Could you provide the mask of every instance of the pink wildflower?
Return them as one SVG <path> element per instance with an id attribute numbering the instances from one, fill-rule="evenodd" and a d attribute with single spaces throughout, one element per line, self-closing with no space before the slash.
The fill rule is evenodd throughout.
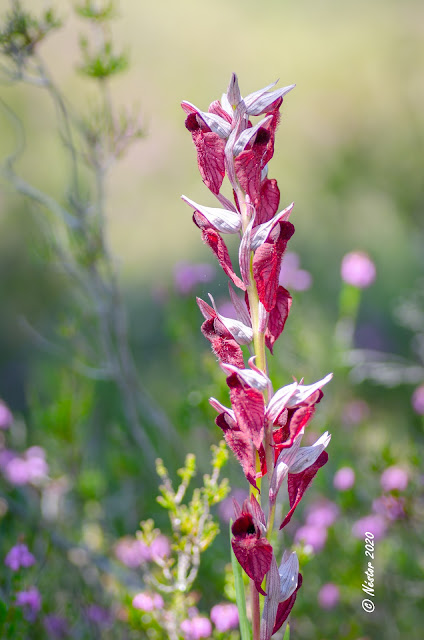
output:
<path id="1" fill-rule="evenodd" d="M 296 543 L 303 542 L 307 547 L 311 547 L 314 553 L 319 553 L 324 548 L 327 538 L 327 528 L 323 526 L 310 525 L 306 524 L 297 530 L 294 539 Z"/>
<path id="2" fill-rule="evenodd" d="M 342 279 L 347 283 L 361 289 L 369 287 L 374 282 L 376 275 L 375 265 L 366 253 L 361 251 L 355 251 L 345 255 L 342 261 L 341 270 Z"/>
<path id="3" fill-rule="evenodd" d="M 318 601 L 321 607 L 328 610 L 334 608 L 338 603 L 340 599 L 340 594 L 339 589 L 336 584 L 331 583 L 327 583 L 321 587 L 318 596 Z"/>
<path id="4" fill-rule="evenodd" d="M 366 532 L 368 532 L 374 535 L 374 539 L 377 541 L 383 538 L 385 534 L 387 529 L 387 525 L 385 520 L 379 514 L 366 516 L 355 522 L 352 528 L 352 533 L 356 538 L 363 539 Z"/>
<path id="5" fill-rule="evenodd" d="M 151 553 L 149 547 L 139 540 L 128 536 L 120 539 L 115 546 L 115 554 L 118 560 L 128 567 L 134 569 L 139 567 L 151 558 Z"/>
<path id="6" fill-rule="evenodd" d="M 210 617 L 217 630 L 221 632 L 226 632 L 238 628 L 239 622 L 239 616 L 237 606 L 231 603 L 221 603 L 223 604 L 218 604 L 213 607 L 210 613 Z"/>
<path id="7" fill-rule="evenodd" d="M 162 597 L 158 593 L 150 594 L 146 592 L 140 592 L 133 597 L 132 603 L 133 607 L 141 611 L 150 612 L 156 609 L 160 609 L 164 606 L 164 602 Z"/>
<path id="8" fill-rule="evenodd" d="M 181 623 L 180 628 L 186 640 L 200 640 L 203 638 L 209 638 L 212 633 L 212 625 L 209 619 L 205 617 L 201 616 L 197 616 L 190 619 L 186 619 Z"/>
<path id="9" fill-rule="evenodd" d="M 394 490 L 403 491 L 407 488 L 408 482 L 408 475 L 407 471 L 395 465 L 393 465 L 385 470 L 382 474 L 380 478 L 380 483 L 384 491 L 390 492 Z"/>
<path id="10" fill-rule="evenodd" d="M 335 474 L 333 480 L 333 484 L 336 489 L 340 491 L 344 491 L 348 490 L 352 488 L 355 482 L 355 473 L 353 469 L 349 467 L 341 467 Z"/>
<path id="11" fill-rule="evenodd" d="M 284 256 L 279 278 L 279 282 L 283 287 L 299 291 L 304 291 L 310 288 L 312 281 L 312 275 L 307 271 L 300 269 L 300 257 L 294 252 L 289 252 L 287 251 Z"/>

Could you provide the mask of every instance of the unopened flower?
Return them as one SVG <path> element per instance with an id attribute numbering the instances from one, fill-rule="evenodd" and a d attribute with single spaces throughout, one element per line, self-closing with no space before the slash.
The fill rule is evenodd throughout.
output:
<path id="1" fill-rule="evenodd" d="M 221 603 L 223 604 L 218 604 L 213 607 L 210 613 L 210 617 L 217 630 L 221 632 L 226 632 L 238 628 L 239 622 L 239 616 L 237 606 L 231 603 Z"/>
<path id="2" fill-rule="evenodd" d="M 41 608 L 41 595 L 36 587 L 33 586 L 26 590 L 17 592 L 16 597 L 16 605 L 23 608 L 25 618 L 30 622 L 34 622 Z"/>
<path id="3" fill-rule="evenodd" d="M 419 415 L 424 415 L 424 384 L 423 384 L 416 388 L 412 396 L 412 405 L 415 412 Z"/>
<path id="4" fill-rule="evenodd" d="M 327 583 L 321 587 L 318 596 L 318 601 L 321 607 L 328 610 L 334 608 L 338 603 L 340 599 L 340 594 L 339 589 L 336 584 L 331 583 Z"/>
<path id="5" fill-rule="evenodd" d="M 35 564 L 36 560 L 32 553 L 28 549 L 28 548 L 25 544 L 19 543 L 10 549 L 5 559 L 5 565 L 13 571 L 18 571 L 21 567 L 28 568 Z"/>
<path id="6" fill-rule="evenodd" d="M 190 619 L 186 619 L 181 623 L 180 628 L 184 636 L 185 640 L 200 640 L 203 638 L 209 638 L 212 633 L 212 625 L 209 619 L 205 617 L 201 616 L 196 616 Z"/>
<path id="7" fill-rule="evenodd" d="M 355 522 L 352 528 L 352 533 L 356 538 L 363 539 L 366 532 L 371 533 L 376 541 L 377 541 L 383 538 L 385 534 L 387 529 L 387 525 L 385 519 L 378 514 L 366 516 Z"/>
<path id="8" fill-rule="evenodd" d="M 335 474 L 333 480 L 333 484 L 336 489 L 340 491 L 344 491 L 348 490 L 352 488 L 355 482 L 355 474 L 354 470 L 350 467 L 341 467 Z"/>
<path id="9" fill-rule="evenodd" d="M 347 283 L 361 289 L 369 287 L 374 282 L 376 275 L 376 269 L 374 264 L 367 254 L 361 251 L 355 251 L 345 255 L 342 261 L 341 268 L 341 275 L 343 280 Z"/>
<path id="10" fill-rule="evenodd" d="M 380 478 L 380 483 L 384 491 L 390 492 L 394 490 L 403 491 L 407 488 L 408 482 L 408 475 L 407 471 L 395 465 L 393 465 L 385 470 L 382 474 Z"/>
<path id="11" fill-rule="evenodd" d="M 164 605 L 163 599 L 160 594 L 150 594 L 146 592 L 140 592 L 133 597 L 132 603 L 133 607 L 141 611 L 150 612 L 156 609 L 161 609 Z"/>
<path id="12" fill-rule="evenodd" d="M 13 416 L 11 412 L 7 406 L 3 401 L 0 401 L 0 429 L 7 430 L 5 429 L 11 428 L 10 427 L 13 422 Z"/>

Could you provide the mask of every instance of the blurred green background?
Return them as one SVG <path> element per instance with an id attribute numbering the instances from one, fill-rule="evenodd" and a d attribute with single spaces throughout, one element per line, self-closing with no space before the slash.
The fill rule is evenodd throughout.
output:
<path id="1" fill-rule="evenodd" d="M 178 295 L 173 281 L 176 262 L 214 262 L 179 197 L 182 193 L 202 204 L 214 206 L 213 198 L 200 179 L 192 139 L 185 129 L 180 100 L 188 100 L 203 110 L 225 91 L 232 71 L 236 71 L 244 95 L 280 78 L 280 86 L 296 83 L 296 89 L 286 97 L 269 176 L 278 179 L 282 206 L 296 202 L 292 220 L 297 230 L 290 244 L 314 279 L 310 290 L 296 294 L 287 327 L 271 364 L 276 383 L 285 384 L 295 375 L 311 381 L 334 369 L 339 372 L 320 406 L 313 431 L 331 430 L 330 461 L 304 502 L 323 494 L 338 503 L 343 513 L 323 550 L 305 566 L 303 591 L 294 611 L 294 639 L 422 638 L 424 584 L 422 580 L 424 561 L 420 529 L 423 519 L 422 482 L 423 422 L 411 409 L 410 398 L 418 380 L 387 389 L 369 381 L 357 386 L 338 360 L 334 337 L 341 289 L 340 262 L 346 251 L 365 250 L 375 262 L 378 278 L 363 294 L 356 329 L 356 345 L 402 356 L 407 362 L 420 363 L 412 332 L 398 323 L 395 314 L 400 302 L 422 290 L 424 176 L 424 4 L 418 0 L 337 3 L 333 0 L 292 2 L 237 0 L 209 3 L 191 0 L 155 3 L 121 0 L 113 38 L 129 52 L 130 69 L 111 83 L 115 103 L 139 108 L 145 135 L 113 169 L 108 184 L 108 240 L 119 265 L 119 273 L 130 315 L 131 341 L 143 384 L 175 425 L 181 448 L 177 456 L 171 444 L 161 440 L 158 452 L 172 470 L 183 464 L 184 451 L 196 451 L 201 472 L 208 468 L 209 445 L 220 437 L 207 401 L 210 394 L 226 402 L 225 384 L 199 328 L 201 319 L 193 295 L 205 297 L 210 289 L 220 298 L 227 296 L 226 277 L 218 272 L 212 285 L 202 285 L 186 299 Z M 99 519 L 106 541 L 134 531 L 140 519 L 152 513 L 160 526 L 166 522 L 155 502 L 157 478 L 138 486 L 142 456 L 124 443 L 115 422 L 113 393 L 106 384 L 83 382 L 37 345 L 23 328 L 22 317 L 45 337 L 51 335 L 58 320 L 67 314 L 67 283 L 47 261 L 40 227 L 27 202 L 3 182 L 0 197 L 0 396 L 27 422 L 27 444 L 41 444 L 47 448 L 53 476 L 70 467 L 77 505 L 97 499 L 104 511 Z M 1 97 L 22 118 L 27 132 L 26 150 L 17 166 L 25 179 L 60 199 L 67 182 L 68 165 L 54 123 L 54 111 L 46 95 L 34 87 L 1 85 Z M 393 463 L 409 469 L 407 517 L 393 524 L 385 539 L 378 543 L 376 612 L 366 615 L 360 606 L 364 559 L 362 544 L 350 536 L 353 521 L 370 513 L 372 501 L 379 495 L 379 474 Z M 74 70 L 79 56 L 78 37 L 85 27 L 73 15 L 68 1 L 53 2 L 67 23 L 39 49 L 59 85 L 78 111 L 87 111 L 95 99 L 93 85 Z M 222 598 L 222 568 L 228 560 L 228 542 L 224 535 L 206 555 L 199 591 L 206 583 L 205 607 Z M 346 498 L 332 488 L 333 473 L 346 464 L 356 469 L 356 489 Z M 341 586 L 341 603 L 329 613 L 319 608 L 315 598 L 320 586 L 330 581 Z M 346 404 L 358 398 L 368 402 L 370 414 L 352 430 L 342 426 Z M 2 159 L 14 150 L 15 133 L 4 110 L 0 110 L 0 150 Z M 227 470 L 233 486 L 245 486 L 236 463 Z M 75 513 L 68 516 L 74 539 L 83 539 Z M 31 10 L 46 6 L 43 0 L 31 0 Z M 20 527 L 9 523 L 11 540 Z"/>

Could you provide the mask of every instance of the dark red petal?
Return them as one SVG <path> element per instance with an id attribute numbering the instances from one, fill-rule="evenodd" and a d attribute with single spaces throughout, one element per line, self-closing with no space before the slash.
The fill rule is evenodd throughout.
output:
<path id="1" fill-rule="evenodd" d="M 218 260 L 225 273 L 232 281 L 236 286 L 243 290 L 247 290 L 241 279 L 234 272 L 228 250 L 223 239 L 217 231 L 210 226 L 200 226 L 204 224 L 199 222 L 199 214 L 195 214 L 193 217 L 194 222 L 202 229 L 202 239 L 211 249 Z"/>
<path id="2" fill-rule="evenodd" d="M 236 374 L 233 374 L 227 378 L 227 383 L 230 389 L 230 398 L 239 428 L 250 436 L 257 450 L 262 443 L 264 432 L 264 399 L 261 392 L 251 387 L 243 386 Z"/>
<path id="3" fill-rule="evenodd" d="M 280 527 L 281 529 L 288 524 L 296 508 L 300 502 L 305 492 L 310 485 L 318 470 L 328 462 L 328 453 L 323 451 L 314 464 L 301 473 L 295 474 L 288 474 L 288 484 L 289 502 L 291 508 Z"/>
<path id="4" fill-rule="evenodd" d="M 197 153 L 198 166 L 204 183 L 213 193 L 218 194 L 220 190 L 225 174 L 225 147 L 226 141 L 220 138 L 218 134 L 210 131 L 203 131 L 200 127 L 196 129 L 190 128 L 195 126 L 194 123 L 195 114 L 190 114 L 186 121 L 186 126 L 191 131 L 193 141 L 196 147 Z"/>
<path id="5" fill-rule="evenodd" d="M 297 587 L 293 594 L 286 600 L 278 605 L 276 620 L 272 633 L 273 636 L 281 627 L 285 621 L 288 617 L 293 607 L 296 600 L 297 594 L 298 589 L 302 586 L 303 579 L 302 574 L 298 573 L 298 582 Z"/>
<path id="6" fill-rule="evenodd" d="M 253 520 L 253 516 L 248 512 L 243 512 L 236 520 L 233 524 L 231 528 L 233 535 L 238 539 L 244 539 L 245 537 L 256 536 L 256 529 Z"/>
<path id="7" fill-rule="evenodd" d="M 262 160 L 262 168 L 272 159 L 274 152 L 274 146 L 275 136 L 276 130 L 280 120 L 281 115 L 278 109 L 280 105 L 273 112 L 267 114 L 273 116 L 272 120 L 266 125 L 267 130 L 269 133 L 269 137 L 266 149 L 266 151 Z"/>
<path id="8" fill-rule="evenodd" d="M 253 535 L 244 538 L 234 537 L 231 542 L 234 553 L 240 565 L 247 574 L 255 583 L 256 588 L 261 594 L 266 595 L 263 590 L 261 584 L 266 574 L 270 569 L 272 560 L 272 547 L 265 537 L 260 538 Z"/>
<path id="9" fill-rule="evenodd" d="M 282 449 L 286 448 L 290 448 L 293 444 L 295 438 L 300 433 L 301 429 L 306 427 L 313 415 L 315 410 L 313 406 L 301 406 L 287 411 L 285 408 L 277 419 L 279 425 L 285 420 L 285 424 L 281 428 L 274 431 L 273 435 L 275 446 L 275 461 L 278 457 L 278 456 Z"/>
<path id="10" fill-rule="evenodd" d="M 265 336 L 265 341 L 267 346 L 271 353 L 273 353 L 273 346 L 275 342 L 281 334 L 284 328 L 290 309 L 292 302 L 292 298 L 289 292 L 284 287 L 280 286 L 277 288 L 276 303 L 269 315 L 268 324 Z"/>
<path id="11" fill-rule="evenodd" d="M 261 186 L 259 202 L 256 206 L 256 211 L 255 226 L 267 222 L 272 219 L 277 212 L 280 199 L 280 192 L 275 179 L 271 179 L 265 178 Z"/>
<path id="12" fill-rule="evenodd" d="M 261 184 L 261 161 L 265 151 L 265 147 L 254 147 L 253 148 L 242 152 L 235 158 L 234 163 L 236 175 L 241 187 L 245 193 L 249 195 L 252 204 L 256 207 L 259 201 Z"/>
<path id="13" fill-rule="evenodd" d="M 257 286 L 259 298 L 267 311 L 270 312 L 276 304 L 277 292 L 279 285 L 279 276 L 281 268 L 282 257 L 287 245 L 288 241 L 294 232 L 294 226 L 288 221 L 280 222 L 280 232 L 278 240 L 266 242 L 259 246 L 254 255 L 253 260 L 253 275 Z"/>
<path id="14" fill-rule="evenodd" d="M 254 488 L 258 490 L 256 479 L 256 451 L 249 435 L 243 431 L 240 430 L 236 424 L 228 414 L 223 413 L 216 417 L 215 423 L 223 430 L 225 440 L 241 465 L 247 480 Z"/>
<path id="15" fill-rule="evenodd" d="M 244 368 L 243 352 L 238 344 L 218 319 L 211 319 L 206 321 L 201 325 L 201 330 L 204 336 L 210 341 L 213 351 L 220 361 L 236 366 L 239 368 Z"/>

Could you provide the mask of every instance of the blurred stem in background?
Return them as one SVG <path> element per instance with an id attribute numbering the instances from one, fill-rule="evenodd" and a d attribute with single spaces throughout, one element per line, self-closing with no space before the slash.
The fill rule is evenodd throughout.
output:
<path id="1" fill-rule="evenodd" d="M 38 216 L 57 269 L 65 274 L 72 283 L 76 307 L 84 311 L 78 330 L 66 331 L 68 340 L 71 332 L 71 354 L 68 347 L 41 335 L 25 320 L 23 324 L 39 345 L 54 355 L 66 358 L 77 372 L 95 380 L 112 381 L 119 391 L 126 424 L 131 441 L 143 451 L 145 472 L 153 471 L 159 438 L 165 438 L 173 447 L 179 447 L 176 431 L 160 407 L 156 405 L 142 384 L 129 347 L 127 313 L 118 278 L 116 265 L 109 249 L 105 231 L 106 223 L 107 179 L 110 168 L 143 133 L 136 115 L 124 112 L 118 113 L 110 98 L 109 85 L 111 77 L 126 69 L 128 62 L 126 54 L 115 52 L 109 22 L 116 14 L 115 2 L 95 4 L 88 0 L 76 5 L 76 13 L 96 31 L 95 45 L 91 45 L 85 37 L 81 37 L 80 43 L 83 61 L 78 71 L 98 84 L 99 103 L 86 118 L 75 114 L 52 77 L 38 50 L 38 44 L 50 33 L 62 25 L 52 9 L 46 9 L 40 19 L 36 19 L 15 0 L 11 4 L 0 39 L 0 49 L 3 59 L 1 70 L 10 83 L 24 82 L 46 89 L 55 107 L 60 134 L 69 159 L 69 186 L 62 203 L 29 183 L 18 174 L 15 167 L 26 146 L 24 128 L 18 117 L 2 102 L 3 107 L 14 126 L 18 141 L 17 149 L 2 163 L 1 174 L 17 192 L 28 198 L 37 206 Z M 91 314 L 93 326 L 86 320 Z M 152 434 L 152 426 L 157 433 L 156 439 Z"/>

